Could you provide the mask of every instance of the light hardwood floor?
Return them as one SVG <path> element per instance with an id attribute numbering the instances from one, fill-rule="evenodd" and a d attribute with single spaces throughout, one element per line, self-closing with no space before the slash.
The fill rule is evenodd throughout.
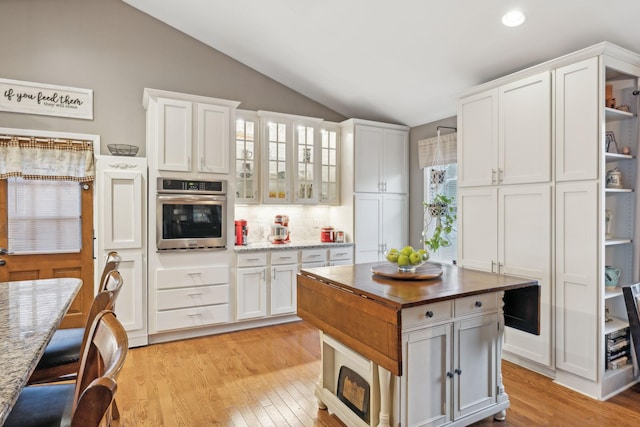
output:
<path id="1" fill-rule="evenodd" d="M 342 423 L 326 411 L 318 410 L 313 388 L 318 377 L 320 352 L 318 330 L 303 321 L 288 324 L 137 348 L 130 351 L 118 382 L 117 398 L 124 426 L 176 426 L 309 426 L 344 427 Z M 628 390 L 605 402 L 596 401 L 553 383 L 550 379 L 503 361 L 504 384 L 512 402 L 505 422 L 495 422 L 489 417 L 473 426 L 516 427 L 549 426 L 611 427 L 640 426 L 640 388 Z"/>

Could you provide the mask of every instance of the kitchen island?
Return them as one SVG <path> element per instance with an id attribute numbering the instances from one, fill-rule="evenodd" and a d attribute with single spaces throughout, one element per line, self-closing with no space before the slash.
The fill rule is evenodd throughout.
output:
<path id="1" fill-rule="evenodd" d="M 469 270 L 453 266 L 428 263 L 425 268 L 440 268 L 443 275 L 429 280 L 404 280 L 371 274 L 378 264 L 368 264 L 302 269 L 297 278 L 297 315 L 321 330 L 322 369 L 316 391 L 321 407 L 325 406 L 349 426 L 464 426 L 492 415 L 503 420 L 510 402 L 502 384 L 501 371 L 502 336 L 505 325 L 503 307 L 505 293 L 533 289 L 535 297 L 538 286 L 536 280 Z M 536 323 L 539 299 L 534 297 L 524 310 L 508 316 L 523 324 L 522 313 L 528 314 L 529 319 Z"/>

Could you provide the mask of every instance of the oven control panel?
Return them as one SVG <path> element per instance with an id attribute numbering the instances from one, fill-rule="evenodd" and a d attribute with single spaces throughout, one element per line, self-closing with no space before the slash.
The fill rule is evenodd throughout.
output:
<path id="1" fill-rule="evenodd" d="M 210 194 L 226 194 L 227 184 L 226 180 L 209 180 L 211 181 L 195 180 L 173 179 L 167 178 L 158 178 L 157 189 L 158 193 L 175 193 Z"/>

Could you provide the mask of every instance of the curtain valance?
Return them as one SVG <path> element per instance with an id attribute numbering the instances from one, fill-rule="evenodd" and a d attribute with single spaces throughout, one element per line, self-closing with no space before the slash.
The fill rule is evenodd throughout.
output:
<path id="1" fill-rule="evenodd" d="M 454 131 L 454 133 L 447 134 L 418 141 L 419 167 L 421 168 L 456 163 L 457 155 L 457 135 Z"/>
<path id="2" fill-rule="evenodd" d="M 20 177 L 24 179 L 55 180 L 62 180 L 82 182 L 91 181 L 95 179 L 95 167 L 92 142 L 87 141 L 11 136 L 0 136 L 0 179 L 6 179 L 10 177 Z"/>

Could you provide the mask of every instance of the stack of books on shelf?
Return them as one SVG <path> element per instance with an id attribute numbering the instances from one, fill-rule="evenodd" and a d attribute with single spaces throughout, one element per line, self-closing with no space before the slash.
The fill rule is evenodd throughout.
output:
<path id="1" fill-rule="evenodd" d="M 607 334 L 606 343 L 606 369 L 611 370 L 617 369 L 631 362 L 630 353 L 630 346 L 629 329 L 625 328 L 614 332 Z"/>

